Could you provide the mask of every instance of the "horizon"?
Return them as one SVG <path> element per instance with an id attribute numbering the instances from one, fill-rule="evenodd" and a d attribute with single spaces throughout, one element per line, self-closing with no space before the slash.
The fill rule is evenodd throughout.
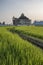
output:
<path id="1" fill-rule="evenodd" d="M 43 0 L 37 0 L 39 1 L 35 0 L 17 0 L 19 1 L 15 0 L 0 0 L 0 22 L 6 21 L 5 22 L 5 23 L 9 24 L 7 23 L 12 23 L 12 17 L 14 16 L 18 18 L 21 14 L 21 13 L 25 13 L 23 14 L 32 20 L 32 21 L 36 20 L 40 20 L 38 21 L 43 20 L 43 7 L 42 9 L 43 5 Z"/>

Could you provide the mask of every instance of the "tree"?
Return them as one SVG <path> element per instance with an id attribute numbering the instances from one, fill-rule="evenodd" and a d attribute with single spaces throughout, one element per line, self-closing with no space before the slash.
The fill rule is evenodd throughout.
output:
<path id="1" fill-rule="evenodd" d="M 3 22 L 3 25 L 5 25 L 5 22 Z"/>
<path id="2" fill-rule="evenodd" d="M 0 24 L 1 26 L 1 21 Z"/>

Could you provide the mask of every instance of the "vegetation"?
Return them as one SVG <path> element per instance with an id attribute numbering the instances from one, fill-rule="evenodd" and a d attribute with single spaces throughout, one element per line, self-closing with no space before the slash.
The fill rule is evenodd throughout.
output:
<path id="1" fill-rule="evenodd" d="M 43 50 L 33 45 L 29 42 L 27 42 L 27 41 L 20 38 L 18 34 L 14 33 L 14 35 L 12 32 L 8 31 L 8 28 L 10 29 L 11 27 L 0 27 L 0 65 L 43 65 Z M 21 29 L 23 29 L 22 26 Z M 12 28 L 13 28 L 14 27 L 12 27 Z M 27 26 L 27 28 L 28 28 L 28 27 Z"/>
<path id="2" fill-rule="evenodd" d="M 34 37 L 39 38 L 43 40 L 43 27 L 33 26 L 17 26 L 19 27 L 15 27 L 15 30 L 23 34 L 27 34 L 26 35 Z M 14 29 L 13 28 L 13 30 L 14 30 Z"/>

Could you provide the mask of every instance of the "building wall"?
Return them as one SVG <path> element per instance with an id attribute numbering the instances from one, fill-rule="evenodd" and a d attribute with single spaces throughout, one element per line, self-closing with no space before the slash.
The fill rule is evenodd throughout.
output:
<path id="1" fill-rule="evenodd" d="M 32 22 L 26 19 L 16 19 L 14 20 L 13 21 L 13 25 L 30 25 L 31 23 Z"/>
<path id="2" fill-rule="evenodd" d="M 25 19 L 20 19 L 19 24 L 24 25 L 29 25 L 30 23 L 30 21 Z"/>

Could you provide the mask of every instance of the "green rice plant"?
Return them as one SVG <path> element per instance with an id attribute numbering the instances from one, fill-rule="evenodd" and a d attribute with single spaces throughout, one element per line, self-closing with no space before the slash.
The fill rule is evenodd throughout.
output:
<path id="1" fill-rule="evenodd" d="M 0 65 L 43 65 L 43 50 L 39 48 L 38 47 L 33 45 L 29 42 L 25 40 L 24 41 L 21 37 L 20 38 L 18 34 L 14 33 L 14 34 L 7 30 L 7 28 L 11 28 L 9 27 L 0 27 Z"/>
<path id="2" fill-rule="evenodd" d="M 25 34 L 29 36 L 35 37 L 43 40 L 43 27 L 31 26 L 18 26 L 14 28 L 15 30 L 20 32 L 21 33 Z"/>

